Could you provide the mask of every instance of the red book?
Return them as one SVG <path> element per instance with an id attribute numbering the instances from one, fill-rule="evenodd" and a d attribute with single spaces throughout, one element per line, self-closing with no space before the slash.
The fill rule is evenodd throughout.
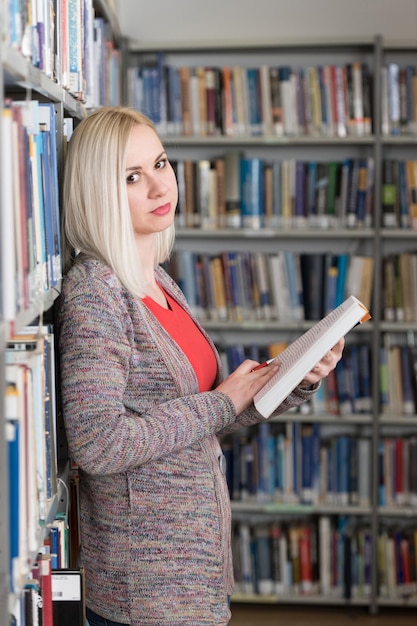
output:
<path id="1" fill-rule="evenodd" d="M 303 526 L 300 530 L 299 542 L 300 558 L 301 588 L 301 592 L 304 594 L 308 594 L 312 592 L 313 586 L 312 571 L 311 548 L 311 529 L 307 526 Z"/>
<path id="2" fill-rule="evenodd" d="M 39 561 L 40 583 L 40 587 L 42 598 L 42 626 L 54 626 L 52 596 L 52 571 L 50 555 L 42 555 Z"/>

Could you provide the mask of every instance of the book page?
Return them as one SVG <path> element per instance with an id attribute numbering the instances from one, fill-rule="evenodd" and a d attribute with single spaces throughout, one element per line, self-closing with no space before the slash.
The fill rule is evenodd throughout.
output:
<path id="1" fill-rule="evenodd" d="M 359 322 L 369 319 L 369 314 L 365 306 L 354 296 L 350 297 L 292 343 L 282 352 L 277 356 L 277 360 L 281 363 L 281 367 L 272 379 L 255 395 L 254 402 L 256 408 L 264 417 L 268 417 L 311 370 L 336 343 Z"/>

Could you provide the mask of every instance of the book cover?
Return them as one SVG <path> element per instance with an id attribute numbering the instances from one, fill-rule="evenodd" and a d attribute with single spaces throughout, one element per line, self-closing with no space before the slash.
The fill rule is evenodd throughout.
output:
<path id="1" fill-rule="evenodd" d="M 264 199 L 263 178 L 263 163 L 262 159 L 256 158 L 242 158 L 240 161 L 240 192 L 243 227 L 258 230 L 263 226 L 264 216 L 263 197 Z"/>
<path id="2" fill-rule="evenodd" d="M 265 418 L 269 417 L 273 412 L 314 366 L 332 347 L 358 323 L 366 322 L 370 317 L 368 310 L 356 297 L 350 296 L 339 306 L 302 335 L 283 351 L 278 357 L 281 367 L 272 379 L 255 395 L 254 402 L 257 409 Z"/>
<path id="3" fill-rule="evenodd" d="M 51 580 L 52 596 L 53 618 L 55 625 L 64 626 L 84 626 L 86 620 L 85 613 L 85 607 L 84 573 L 83 569 L 57 569 L 52 571 Z"/>

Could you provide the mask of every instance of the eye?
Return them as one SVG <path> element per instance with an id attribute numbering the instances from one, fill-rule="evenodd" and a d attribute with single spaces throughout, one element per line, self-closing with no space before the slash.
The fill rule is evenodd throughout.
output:
<path id="1" fill-rule="evenodd" d="M 162 169 L 166 167 L 168 161 L 167 158 L 163 158 L 156 162 L 155 167 L 157 169 Z"/>
<path id="2" fill-rule="evenodd" d="M 140 178 L 140 174 L 137 172 L 133 172 L 135 173 L 130 174 L 126 179 L 127 184 L 133 184 L 137 182 Z"/>

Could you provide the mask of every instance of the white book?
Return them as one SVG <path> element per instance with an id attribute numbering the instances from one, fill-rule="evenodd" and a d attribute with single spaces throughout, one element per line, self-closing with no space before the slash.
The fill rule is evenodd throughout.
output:
<path id="1" fill-rule="evenodd" d="M 292 343 L 275 358 L 282 364 L 279 370 L 255 396 L 254 400 L 255 408 L 267 419 L 274 411 L 333 346 L 355 326 L 370 319 L 370 315 L 366 307 L 354 296 L 350 296 L 339 306 L 318 322 Z"/>

